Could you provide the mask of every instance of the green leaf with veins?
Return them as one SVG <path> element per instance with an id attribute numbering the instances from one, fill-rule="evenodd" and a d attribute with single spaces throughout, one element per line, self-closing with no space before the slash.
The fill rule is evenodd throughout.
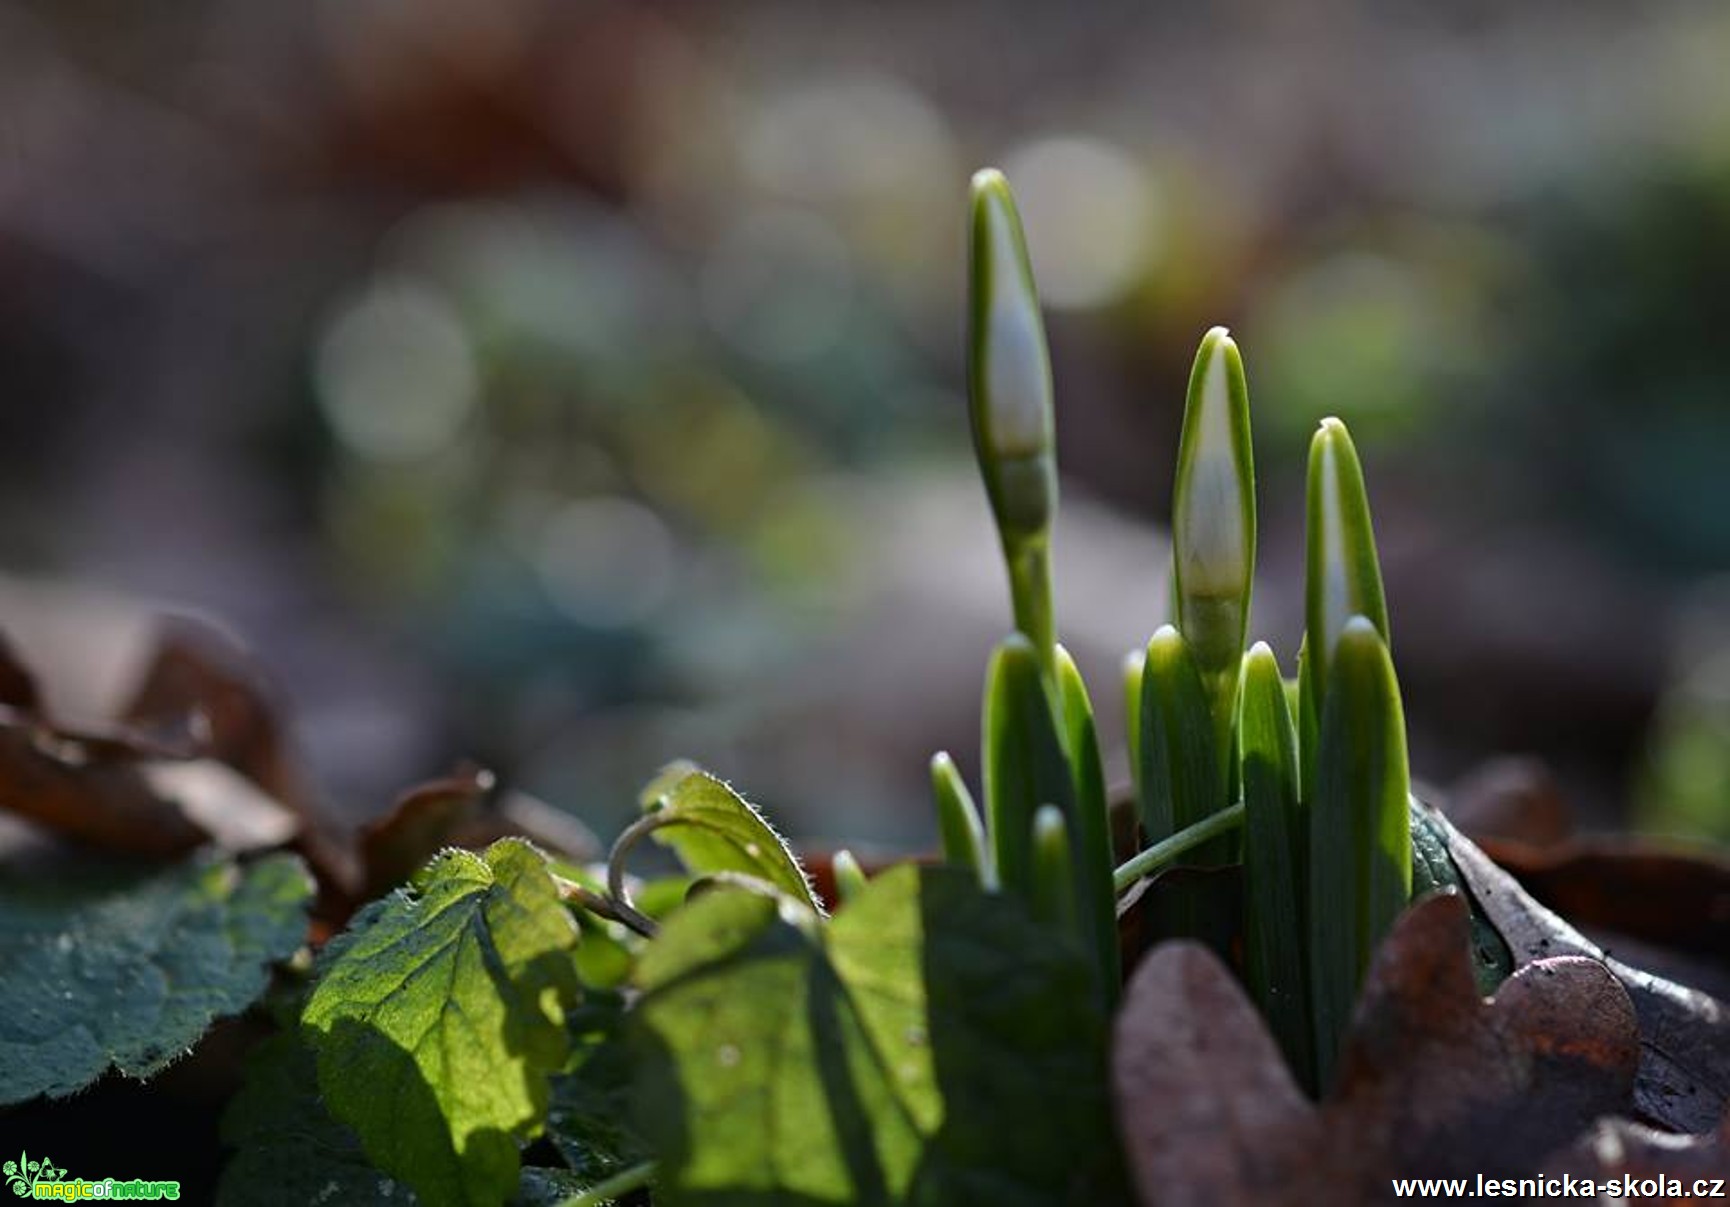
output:
<path id="1" fill-rule="evenodd" d="M 428 1206 L 501 1203 L 517 1186 L 518 1144 L 539 1134 L 548 1111 L 550 1075 L 563 1067 L 569 1051 L 563 1012 L 580 994 L 574 961 L 578 932 L 537 850 L 520 840 L 497 841 L 482 854 L 447 850 L 415 875 L 408 886 L 367 907 L 325 951 L 319 979 L 302 1017 L 302 1029 L 317 1052 L 319 1085 L 332 1115 L 355 1129 L 374 1165 L 410 1184 Z"/>
<path id="2" fill-rule="evenodd" d="M 1105 1025 L 1086 959 L 1068 936 L 1038 927 L 1009 896 L 987 896 L 964 870 L 902 866 L 880 875 L 826 927 L 787 904 L 739 892 L 712 892 L 673 916 L 638 968 L 642 994 L 628 1033 L 635 1058 L 634 1116 L 660 1161 L 657 1204 L 1032 1204 L 1113 1202 L 1123 1200 L 1106 1087 Z"/>
<path id="3" fill-rule="evenodd" d="M 663 770 L 640 795 L 645 812 L 659 820 L 652 838 L 670 849 L 688 871 L 697 875 L 734 872 L 756 877 L 821 914 L 822 907 L 795 855 L 756 808 L 721 780 L 686 763 L 676 763 Z"/>
<path id="4" fill-rule="evenodd" d="M 205 853 L 165 869 L 80 855 L 57 856 L 31 868 L 7 867 L 0 888 L 0 1105 L 44 1095 L 59 1097 L 81 1089 L 112 1067 L 129 1076 L 148 1078 L 191 1049 L 215 1018 L 242 1012 L 265 991 L 271 963 L 291 956 L 304 940 L 312 885 L 298 857 L 276 854 L 245 866 Z"/>

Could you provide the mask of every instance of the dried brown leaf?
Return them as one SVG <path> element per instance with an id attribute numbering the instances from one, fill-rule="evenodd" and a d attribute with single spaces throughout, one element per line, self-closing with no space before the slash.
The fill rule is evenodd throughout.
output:
<path id="1" fill-rule="evenodd" d="M 1156 947 L 1132 978 L 1117 1025 L 1113 1081 L 1130 1165 L 1144 1201 L 1163 1204 L 1247 1202 L 1285 1204 L 1374 1201 L 1386 1196 L 1391 1177 L 1528 1171 L 1598 1117 L 1628 1105 L 1639 1053 L 1633 1006 L 1604 966 L 1580 957 L 1543 961 L 1519 970 L 1488 1003 L 1477 996 L 1470 963 L 1468 911 L 1463 897 L 1445 893 L 1418 903 L 1404 914 L 1375 958 L 1348 1037 L 1337 1086 L 1319 1107 L 1303 1098 L 1255 1010 L 1223 964 L 1195 943 Z"/>
<path id="2" fill-rule="evenodd" d="M 170 857 L 212 840 L 231 852 L 278 846 L 303 835 L 303 824 L 277 794 L 296 774 L 273 735 L 276 724 L 237 647 L 221 647 L 215 632 L 189 620 L 171 622 L 151 657 L 135 701 L 117 721 L 67 724 L 48 714 L 34 678 L 8 647 L 0 651 L 0 805 L 53 833 L 108 850 L 149 857 Z"/>
<path id="3" fill-rule="evenodd" d="M 289 810 L 299 821 L 298 846 L 327 892 L 351 895 L 359 887 L 360 870 L 349 833 L 333 821 L 282 718 L 287 714 L 267 676 L 248 652 L 219 629 L 187 617 L 175 617 L 161 622 L 150 658 L 122 718 L 135 731 L 186 729 L 199 736 L 199 753 L 236 770 Z"/>
<path id="4" fill-rule="evenodd" d="M 1601 960 L 1621 982 L 1632 1001 L 1639 1020 L 1642 1054 L 1635 1090 L 1635 1105 L 1646 1120 L 1679 1132 L 1700 1133 L 1712 1131 L 1730 1108 L 1730 1007 L 1707 994 L 1634 967 L 1608 955 L 1567 922 L 1538 902 L 1479 848 L 1450 826 L 1448 830 L 1450 854 L 1478 903 L 1511 948 L 1517 963 L 1566 954 Z"/>
<path id="5" fill-rule="evenodd" d="M 41 826 L 79 842 L 109 850 L 155 857 L 170 857 L 190 850 L 208 840 L 208 835 L 173 802 L 154 791 L 135 759 L 104 756 L 34 725 L 0 722 L 0 806 Z"/>
<path id="6" fill-rule="evenodd" d="M 1223 964 L 1201 943 L 1178 941 L 1157 946 L 1134 972 L 1116 1023 L 1113 1053 L 1113 1086 L 1128 1163 L 1141 1200 L 1170 1207 L 1237 1202 L 1286 1203 L 1325 1201 L 1324 1190 L 1338 1182 L 1338 1171 L 1322 1160 L 1327 1140 L 1318 1112 L 1299 1090 L 1258 1013 Z"/>
<path id="7" fill-rule="evenodd" d="M 1612 1179 L 1661 1179 L 1664 1183 L 1661 1192 L 1665 1203 L 1700 1204 L 1722 1204 L 1730 1194 L 1730 1117 L 1714 1134 L 1679 1136 L 1621 1119 L 1603 1120 L 1571 1147 L 1550 1161 L 1543 1170 L 1545 1176 L 1590 1179 L 1596 1183 Z"/>
<path id="8" fill-rule="evenodd" d="M 10 641 L 4 633 L 0 631 L 0 704 L 23 714 L 35 714 L 40 711 L 41 701 L 39 689 L 33 674 L 17 657 Z"/>
<path id="9" fill-rule="evenodd" d="M 1486 839 L 1478 843 L 1500 867 L 1511 873 L 1532 896 L 1581 928 L 1607 930 L 1662 946 L 1723 961 L 1730 957 L 1730 861 L 1721 852 L 1621 837 L 1593 837 L 1571 841 L 1559 847 L 1540 850 Z"/>
<path id="10" fill-rule="evenodd" d="M 447 776 L 418 785 L 400 795 L 389 812 L 361 829 L 360 844 L 365 875 L 365 894 L 370 900 L 405 881 L 443 847 L 454 844 L 457 831 L 472 818 L 496 782 L 490 771 L 465 765 Z"/>

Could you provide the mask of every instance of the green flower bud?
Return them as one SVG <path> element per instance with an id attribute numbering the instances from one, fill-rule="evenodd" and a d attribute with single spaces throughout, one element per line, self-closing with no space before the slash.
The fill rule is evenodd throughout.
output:
<path id="1" fill-rule="evenodd" d="M 1034 644 L 1047 679 L 1055 679 L 1055 628 L 1051 598 L 1049 538 L 1058 500 L 1051 373 L 1042 320 L 1021 224 L 1006 179 L 993 168 L 976 173 L 971 188 L 971 244 L 968 354 L 970 413 L 977 456 L 1007 562 L 1016 627 Z"/>
<path id="2" fill-rule="evenodd" d="M 1250 607 L 1256 543 L 1253 460 L 1246 383 L 1238 349 L 1224 328 L 1215 327 L 1204 336 L 1192 370 L 1179 449 L 1172 518 L 1173 581 L 1177 623 L 1188 642 L 1208 690 L 1212 710 L 1221 733 L 1228 733 L 1234 710 Z"/>

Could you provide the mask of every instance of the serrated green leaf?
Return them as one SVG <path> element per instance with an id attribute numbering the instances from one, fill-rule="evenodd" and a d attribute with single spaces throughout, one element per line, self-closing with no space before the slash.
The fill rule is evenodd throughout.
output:
<path id="1" fill-rule="evenodd" d="M 1000 886 L 1030 904 L 1035 897 L 1032 834 L 1034 814 L 1042 804 L 1057 805 L 1067 816 L 1075 811 L 1073 781 L 1036 651 L 1025 637 L 1017 633 L 999 644 L 988 667 L 985 692 L 982 742 L 983 784 L 993 862 Z"/>
<path id="2" fill-rule="evenodd" d="M 1089 989 L 1089 970 L 1079 951 L 1033 923 L 1012 899 L 984 894 L 969 875 L 955 869 L 902 866 L 882 874 L 824 929 L 789 924 L 769 899 L 731 891 L 708 895 L 674 917 L 645 956 L 639 972 L 644 995 L 633 1013 L 636 1118 L 661 1160 L 655 1201 L 670 1206 L 719 1203 L 1004 1204 L 1108 1203 L 1122 1198 L 1105 1078 L 1105 1022 Z"/>
<path id="3" fill-rule="evenodd" d="M 1391 659 L 1379 633 L 1365 617 L 1347 621 L 1334 654 L 1321 717 L 1315 798 L 1310 807 L 1309 908 L 1310 985 L 1313 998 L 1318 1084 L 1328 1086 L 1364 973 L 1375 949 L 1411 896 L 1412 850 L 1409 804 L 1410 786 L 1403 712 Z"/>
<path id="4" fill-rule="evenodd" d="M 312 885 L 302 863 L 292 855 L 274 855 L 247 865 L 205 854 L 165 869 L 83 856 L 59 856 L 35 868 L 8 868 L 0 891 L 0 1104 L 71 1093 L 113 1068 L 128 1076 L 148 1078 L 191 1049 L 215 1018 L 238 1013 L 252 1004 L 267 987 L 270 964 L 288 957 L 304 942 Z"/>
<path id="5" fill-rule="evenodd" d="M 549 1106 L 548 1077 L 562 1067 L 569 1052 L 563 1011 L 580 993 L 573 959 L 578 932 L 537 850 L 518 840 L 500 840 L 481 854 L 447 850 L 414 876 L 409 886 L 361 911 L 345 934 L 328 945 L 317 984 L 302 1016 L 302 1030 L 318 1054 L 319 1085 L 331 1113 L 357 1131 L 368 1155 L 380 1169 L 409 1183 L 429 1207 L 499 1204 L 517 1185 L 518 1143 L 539 1134 Z"/>
<path id="6" fill-rule="evenodd" d="M 803 869 L 789 847 L 756 807 L 723 781 L 688 764 L 677 764 L 662 773 L 643 793 L 644 809 L 660 822 L 650 837 L 670 849 L 688 871 L 698 876 L 734 872 L 756 877 L 820 913 L 823 908 Z"/>
<path id="7" fill-rule="evenodd" d="M 1299 796 L 1296 729 L 1289 707 L 1286 688 L 1273 653 L 1265 643 L 1258 643 L 1244 659 L 1240 722 L 1241 774 L 1244 802 L 1245 967 L 1247 983 L 1296 1075 L 1305 1084 L 1312 1083 L 1312 1030 L 1308 1010 L 1305 912 L 1308 904 L 1302 875 L 1307 861 L 1308 827 Z"/>

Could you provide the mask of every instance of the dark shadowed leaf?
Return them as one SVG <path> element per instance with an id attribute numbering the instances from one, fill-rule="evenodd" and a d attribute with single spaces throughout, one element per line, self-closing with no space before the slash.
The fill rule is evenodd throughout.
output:
<path id="1" fill-rule="evenodd" d="M 331 1118 L 318 1095 L 315 1057 L 296 1033 L 280 1033 L 261 1043 L 247 1061 L 245 1083 L 222 1117 L 222 1140 L 238 1151 L 225 1168 L 217 1192 L 218 1207 L 302 1207 L 306 1204 L 415 1204 L 419 1201 L 407 1186 L 378 1171 L 367 1158 L 354 1131 Z"/>
<path id="2" fill-rule="evenodd" d="M 404 1183 L 382 1173 L 369 1161 L 354 1131 L 331 1117 L 318 1094 L 315 1057 L 296 1034 L 283 1032 L 259 1044 L 247 1061 L 245 1082 L 223 1116 L 222 1140 L 237 1151 L 226 1166 L 217 1189 L 217 1207 L 305 1207 L 309 1204 L 415 1207 L 423 1201 Z M 564 1169 L 524 1166 L 512 1203 L 527 1207 L 552 1206 L 594 1184 L 597 1179 Z"/>
<path id="3" fill-rule="evenodd" d="M 63 855 L 30 868 L 7 867 L 0 888 L 0 1103 L 23 1101 L 42 1093 L 58 1097 L 83 1087 L 112 1067 L 134 1078 L 151 1076 L 188 1051 L 215 1018 L 245 1010 L 265 990 L 271 963 L 288 957 L 304 942 L 311 884 L 298 858 L 279 854 L 245 866 L 206 855 L 164 869 Z"/>

